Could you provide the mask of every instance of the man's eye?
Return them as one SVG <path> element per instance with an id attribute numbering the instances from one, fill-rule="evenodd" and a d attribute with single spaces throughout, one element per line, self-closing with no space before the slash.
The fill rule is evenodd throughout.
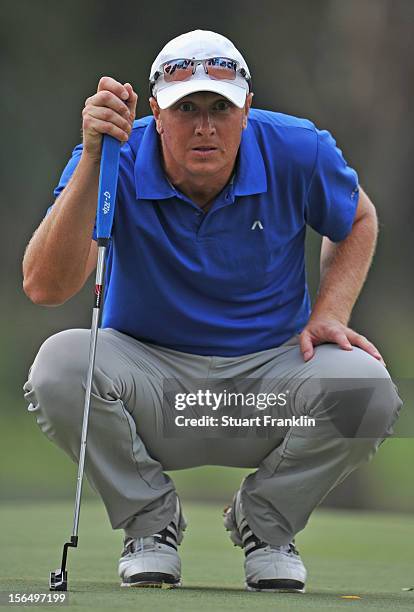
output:
<path id="1" fill-rule="evenodd" d="M 184 112 L 188 112 L 193 110 L 194 108 L 192 103 L 188 102 L 185 102 L 180 104 L 179 109 Z"/>
<path id="2" fill-rule="evenodd" d="M 215 110 L 222 111 L 227 110 L 230 106 L 230 105 L 227 101 L 223 100 L 219 101 L 215 104 Z"/>

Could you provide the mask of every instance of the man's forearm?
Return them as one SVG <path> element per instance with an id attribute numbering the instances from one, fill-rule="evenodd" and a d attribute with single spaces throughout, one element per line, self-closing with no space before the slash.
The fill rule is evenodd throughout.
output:
<path id="1" fill-rule="evenodd" d="M 378 226 L 375 209 L 373 209 L 354 223 L 351 233 L 341 243 L 334 243 L 325 237 L 322 242 L 320 271 L 321 279 L 317 298 L 313 308 L 311 317 L 322 316 L 335 318 L 347 326 L 354 305 L 363 286 L 374 254 L 378 230 Z"/>
<path id="2" fill-rule="evenodd" d="M 27 248 L 23 262 L 24 289 L 27 295 L 36 303 L 55 305 L 65 301 L 80 289 L 84 276 L 85 268 L 89 253 L 95 216 L 99 171 L 99 163 L 94 162 L 83 155 L 71 180 L 56 202 L 52 210 L 36 231 Z"/>

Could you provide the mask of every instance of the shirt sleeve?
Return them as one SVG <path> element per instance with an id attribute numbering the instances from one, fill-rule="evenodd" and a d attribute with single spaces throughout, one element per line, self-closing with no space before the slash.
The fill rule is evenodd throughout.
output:
<path id="1" fill-rule="evenodd" d="M 305 211 L 306 222 L 320 234 L 326 236 L 334 242 L 341 241 L 350 233 L 357 207 L 359 190 L 357 173 L 346 162 L 334 139 L 327 130 L 317 130 L 317 149 L 316 160 L 309 187 Z"/>
<path id="2" fill-rule="evenodd" d="M 71 157 L 63 171 L 59 181 L 53 192 L 56 199 L 60 195 L 69 182 L 78 164 L 82 154 L 83 149 L 83 145 L 79 143 L 75 148 L 72 153 Z M 96 218 L 93 230 L 92 239 L 96 241 L 97 240 L 96 229 Z M 47 209 L 45 217 L 49 214 L 53 207 L 53 204 Z"/>

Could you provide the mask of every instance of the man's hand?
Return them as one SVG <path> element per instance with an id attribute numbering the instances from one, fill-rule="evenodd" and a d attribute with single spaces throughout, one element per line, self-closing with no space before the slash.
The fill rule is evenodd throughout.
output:
<path id="1" fill-rule="evenodd" d="M 382 356 L 374 345 L 364 337 L 334 318 L 320 316 L 313 318 L 311 317 L 300 335 L 300 346 L 305 362 L 310 360 L 314 354 L 314 347 L 324 343 L 334 343 L 344 350 L 352 350 L 353 346 L 357 346 L 371 355 L 378 360 L 385 366 Z"/>
<path id="2" fill-rule="evenodd" d="M 100 161 L 102 134 L 108 134 L 123 142 L 127 141 L 131 132 L 136 110 L 137 100 L 137 95 L 129 83 L 122 84 L 110 77 L 105 76 L 100 79 L 96 93 L 87 99 L 83 111 L 83 138 L 84 152 L 95 161 Z"/>

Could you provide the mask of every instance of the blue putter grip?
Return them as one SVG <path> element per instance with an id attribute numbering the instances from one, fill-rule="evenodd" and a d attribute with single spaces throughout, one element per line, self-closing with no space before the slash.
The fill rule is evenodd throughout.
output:
<path id="1" fill-rule="evenodd" d="M 118 140 L 108 135 L 104 135 L 102 146 L 98 194 L 97 213 L 96 225 L 97 231 L 97 239 L 109 239 L 111 235 L 115 206 L 119 167 L 119 163 L 121 142 Z"/>

